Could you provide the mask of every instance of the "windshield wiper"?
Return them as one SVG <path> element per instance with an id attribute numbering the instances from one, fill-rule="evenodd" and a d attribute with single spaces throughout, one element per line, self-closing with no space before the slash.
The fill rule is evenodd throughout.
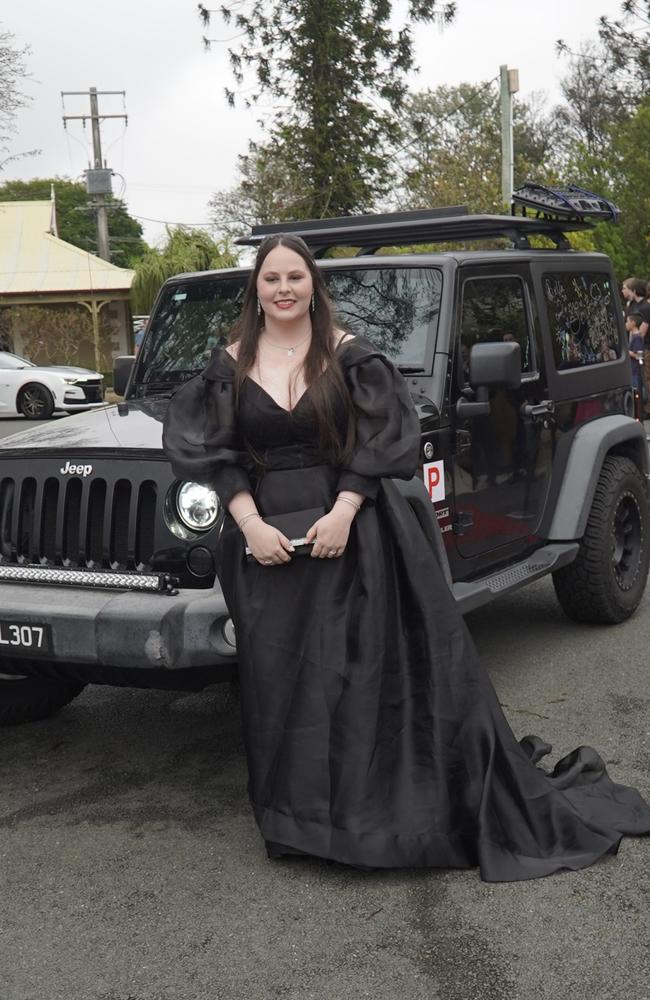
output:
<path id="1" fill-rule="evenodd" d="M 141 385 L 161 385 L 180 384 L 199 374 L 203 369 L 178 369 L 167 371 L 163 370 L 158 372 L 156 369 L 148 369 L 139 381 Z"/>

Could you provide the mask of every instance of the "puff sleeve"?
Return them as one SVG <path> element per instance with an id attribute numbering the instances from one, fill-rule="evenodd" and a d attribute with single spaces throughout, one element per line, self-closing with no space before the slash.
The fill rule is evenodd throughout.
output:
<path id="1" fill-rule="evenodd" d="M 208 485 L 215 489 L 226 507 L 237 492 L 251 489 L 250 474 L 253 464 L 238 432 L 235 398 L 234 371 L 223 357 L 223 350 L 217 347 L 206 370 L 199 376 L 190 380 L 177 390 L 170 403 L 163 425 L 163 447 L 176 477 Z"/>
<path id="2" fill-rule="evenodd" d="M 374 500 L 378 491 L 381 478 L 409 479 L 415 474 L 418 462 L 420 442 L 420 425 L 405 380 L 393 365 L 366 341 L 357 336 L 341 354 L 341 361 L 356 415 L 356 440 L 352 455 L 341 470 L 338 482 L 338 490 L 351 490 Z"/>

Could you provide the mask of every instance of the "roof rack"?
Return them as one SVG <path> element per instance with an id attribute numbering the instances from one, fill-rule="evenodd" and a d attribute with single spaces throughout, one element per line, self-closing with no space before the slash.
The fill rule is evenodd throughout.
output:
<path id="1" fill-rule="evenodd" d="M 562 188 L 550 187 L 530 182 L 526 183 L 512 193 L 512 211 L 514 216 L 518 205 L 525 216 L 529 210 L 534 210 L 536 218 L 555 219 L 559 218 L 581 220 L 619 222 L 620 210 L 608 199 L 571 184 Z"/>
<path id="2" fill-rule="evenodd" d="M 301 236 L 316 256 L 322 256 L 329 248 L 342 246 L 359 248 L 359 255 L 371 255 L 383 247 L 459 241 L 485 240 L 506 237 L 516 249 L 529 249 L 528 236 L 541 235 L 550 238 L 558 249 L 569 249 L 566 233 L 590 228 L 593 224 L 583 219 L 564 219 L 532 218 L 514 215 L 471 215 L 463 205 L 447 208 L 291 222 L 254 226 L 250 235 L 236 240 L 239 245 L 258 246 L 265 237 L 283 232 Z"/>

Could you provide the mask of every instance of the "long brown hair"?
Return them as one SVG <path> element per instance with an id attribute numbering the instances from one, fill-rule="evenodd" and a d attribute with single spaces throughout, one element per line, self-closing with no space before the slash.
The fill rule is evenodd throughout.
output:
<path id="1" fill-rule="evenodd" d="M 322 453 L 327 459 L 339 463 L 349 456 L 354 443 L 354 416 L 352 402 L 334 344 L 334 315 L 333 306 L 322 276 L 305 242 L 298 236 L 280 233 L 265 238 L 259 246 L 254 266 L 244 293 L 241 315 L 230 332 L 230 343 L 238 343 L 236 363 L 236 386 L 238 395 L 246 376 L 253 367 L 257 356 L 259 336 L 264 326 L 264 314 L 258 315 L 257 302 L 257 280 L 264 261 L 270 252 L 279 245 L 296 252 L 303 260 L 311 276 L 313 285 L 313 308 L 310 308 L 312 331 L 311 341 L 302 366 L 305 384 L 310 390 L 310 400 L 316 414 Z M 345 433 L 339 433 L 335 416 L 337 399 L 342 403 L 345 416 Z"/>

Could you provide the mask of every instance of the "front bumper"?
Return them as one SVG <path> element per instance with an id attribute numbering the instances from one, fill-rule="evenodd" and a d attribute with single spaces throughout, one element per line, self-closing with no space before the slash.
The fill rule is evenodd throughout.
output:
<path id="1" fill-rule="evenodd" d="M 232 638 L 232 629 L 223 595 L 218 585 L 210 590 L 181 590 L 174 596 L 154 593 L 114 592 L 33 584 L 1 583 L 0 588 L 0 605 L 3 619 L 38 625 L 47 624 L 51 626 L 53 653 L 47 660 L 63 664 L 171 671 L 215 666 L 215 681 L 221 666 L 231 669 L 236 659 L 236 649 L 225 636 Z M 13 664 L 19 664 L 22 658 L 15 657 Z M 34 667 L 38 662 L 35 657 L 31 662 Z"/>
<path id="2" fill-rule="evenodd" d="M 82 400 L 76 400 L 70 401 L 65 400 L 55 402 L 55 412 L 73 412 L 84 411 L 104 407 L 108 405 L 105 401 L 95 401 L 91 402 Z"/>

